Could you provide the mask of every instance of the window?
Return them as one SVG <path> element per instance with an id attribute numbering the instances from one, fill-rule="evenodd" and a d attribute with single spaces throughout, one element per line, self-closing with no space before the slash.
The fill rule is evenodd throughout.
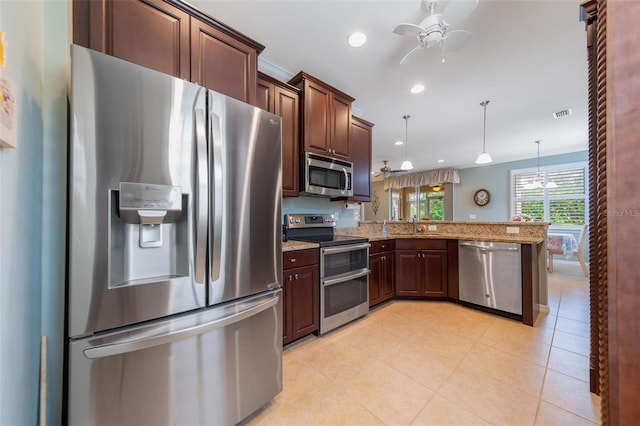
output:
<path id="1" fill-rule="evenodd" d="M 392 214 L 391 219 L 394 220 L 402 220 L 400 212 L 400 208 L 401 202 L 400 194 L 396 192 L 392 192 Z M 393 191 L 390 188 L 389 191 Z"/>
<path id="2" fill-rule="evenodd" d="M 558 225 L 580 225 L 586 223 L 587 205 L 587 178 L 586 174 L 587 166 L 585 162 L 542 167 L 538 175 L 537 169 L 520 169 L 511 171 L 511 216 L 529 215 L 536 221 L 546 221 Z M 550 182 L 555 183 L 556 188 L 547 188 L 543 186 L 538 188 L 531 188 L 531 183 L 537 181 L 544 185 Z"/>
<path id="3" fill-rule="evenodd" d="M 444 203 L 443 203 L 445 192 L 442 186 L 440 185 L 435 187 L 439 190 L 435 191 L 433 187 L 426 186 L 420 187 L 419 191 L 411 189 L 407 196 L 408 204 L 409 220 L 415 217 L 419 220 L 423 219 L 440 220 L 444 220 Z M 416 201 L 418 195 L 419 202 Z"/>

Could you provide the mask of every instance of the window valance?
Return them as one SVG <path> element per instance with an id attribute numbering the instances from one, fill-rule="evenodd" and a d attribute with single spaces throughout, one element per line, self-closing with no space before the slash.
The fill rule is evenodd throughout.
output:
<path id="1" fill-rule="evenodd" d="M 459 170 L 451 168 L 447 168 L 443 169 L 440 169 L 417 172 L 387 177 L 384 181 L 384 188 L 386 189 L 390 188 L 397 189 L 408 187 L 429 186 L 433 186 L 438 184 L 451 183 L 459 183 L 460 179 Z"/>

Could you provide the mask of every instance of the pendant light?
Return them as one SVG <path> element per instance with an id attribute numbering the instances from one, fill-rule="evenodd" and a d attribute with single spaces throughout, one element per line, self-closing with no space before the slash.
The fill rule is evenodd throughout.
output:
<path id="1" fill-rule="evenodd" d="M 408 120 L 410 117 L 410 115 L 404 115 L 403 118 L 405 121 L 405 159 L 403 163 L 401 164 L 400 169 L 403 170 L 409 170 L 413 169 L 413 165 L 412 165 L 411 161 L 409 161 L 407 157 L 408 143 Z"/>
<path id="2" fill-rule="evenodd" d="M 557 187 L 557 183 L 550 181 L 545 185 L 542 184 L 539 179 L 540 173 L 539 161 L 540 159 L 540 140 L 534 141 L 537 145 L 537 172 L 536 176 L 534 180 L 524 185 L 524 189 L 539 189 L 543 188 L 552 189 Z"/>
<path id="3" fill-rule="evenodd" d="M 490 101 L 488 100 L 483 101 L 479 104 L 484 108 L 484 116 L 483 139 L 483 150 L 481 154 L 477 158 L 475 162 L 477 164 L 486 164 L 492 162 L 492 158 L 486 151 L 486 107 Z"/>

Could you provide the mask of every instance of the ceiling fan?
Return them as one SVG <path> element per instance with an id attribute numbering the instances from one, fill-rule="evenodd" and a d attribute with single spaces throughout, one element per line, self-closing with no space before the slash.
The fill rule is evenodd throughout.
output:
<path id="1" fill-rule="evenodd" d="M 380 171 L 374 174 L 374 178 L 379 176 L 384 175 L 385 178 L 391 176 L 397 175 L 398 174 L 405 173 L 409 170 L 400 170 L 402 169 L 394 170 L 388 166 L 388 162 L 387 160 L 383 160 L 383 165 L 384 166 L 379 169 Z"/>
<path id="2" fill-rule="evenodd" d="M 478 0 L 451 0 L 442 13 L 436 13 L 437 0 L 423 0 L 423 4 L 427 7 L 429 14 L 426 18 L 417 25 L 408 23 L 402 23 L 398 25 L 393 29 L 393 33 L 400 35 L 415 37 L 419 45 L 410 51 L 401 59 L 400 64 L 403 64 L 411 54 L 426 47 L 440 46 L 442 53 L 442 60 L 444 63 L 444 54 L 447 52 L 455 52 L 461 50 L 466 44 L 471 36 L 470 32 L 463 30 L 451 30 L 450 27 L 455 25 L 462 21 L 473 12 L 478 3 Z"/>

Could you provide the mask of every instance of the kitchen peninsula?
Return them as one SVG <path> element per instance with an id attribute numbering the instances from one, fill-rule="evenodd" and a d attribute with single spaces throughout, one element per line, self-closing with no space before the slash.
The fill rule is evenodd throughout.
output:
<path id="1" fill-rule="evenodd" d="M 369 261 L 371 272 L 369 279 L 369 299 L 372 306 L 394 298 L 406 298 L 430 300 L 436 299 L 462 303 L 460 295 L 460 274 L 459 241 L 467 241 L 516 244 L 520 249 L 513 263 L 520 262 L 518 272 L 522 287 L 522 305 L 521 318 L 523 323 L 532 326 L 535 322 L 539 311 L 547 307 L 546 234 L 549 222 L 489 222 L 467 221 L 421 221 L 415 222 L 387 221 L 387 235 L 382 234 L 383 221 L 362 221 L 358 227 L 336 228 L 336 234 L 365 237 L 371 241 Z M 290 241 L 282 245 L 285 251 L 311 248 L 308 243 Z M 500 270 L 511 265 L 502 265 Z M 499 271 L 491 271 L 491 275 Z"/>

